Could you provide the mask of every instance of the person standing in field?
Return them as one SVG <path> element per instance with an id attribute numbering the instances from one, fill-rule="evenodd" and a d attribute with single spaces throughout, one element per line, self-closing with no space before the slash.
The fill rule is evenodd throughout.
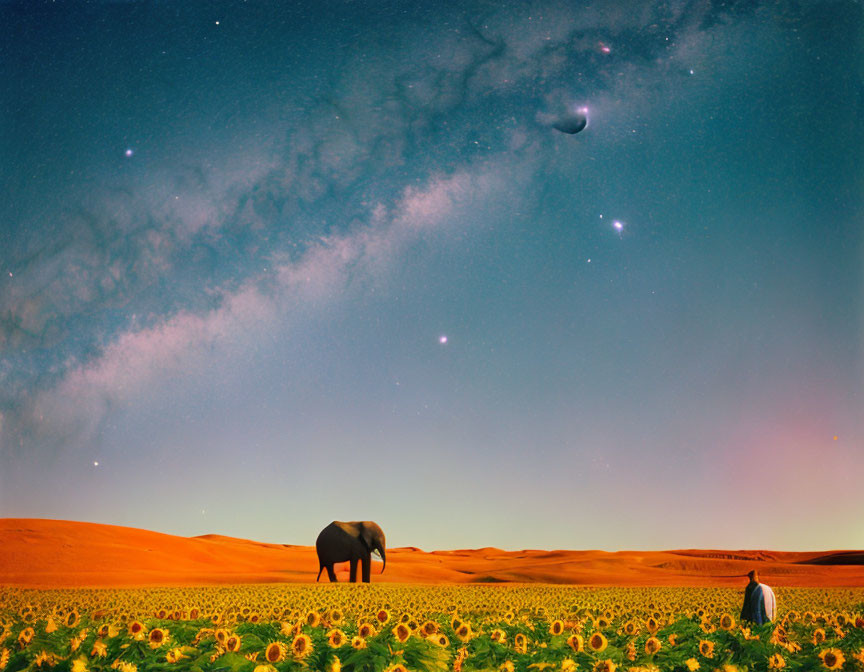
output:
<path id="1" fill-rule="evenodd" d="M 748 620 L 760 625 L 774 620 L 776 615 L 776 600 L 773 590 L 768 586 L 760 582 L 757 570 L 751 570 L 748 574 L 750 581 L 746 587 L 744 597 L 744 602 L 740 616 L 741 620 Z"/>

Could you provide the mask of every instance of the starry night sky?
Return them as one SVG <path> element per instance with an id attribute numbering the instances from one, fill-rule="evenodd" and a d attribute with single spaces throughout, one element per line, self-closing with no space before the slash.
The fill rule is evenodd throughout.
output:
<path id="1" fill-rule="evenodd" d="M 864 16 L 860 2 L 387 2 L 0 2 L 0 516 L 89 520 L 185 535 L 218 533 L 280 543 L 312 544 L 319 529 L 333 520 L 378 520 L 391 546 L 646 549 L 691 547 L 805 549 L 864 547 L 860 477 L 864 467 Z M 573 136 L 552 129 L 555 119 L 586 106 L 588 127 Z"/>

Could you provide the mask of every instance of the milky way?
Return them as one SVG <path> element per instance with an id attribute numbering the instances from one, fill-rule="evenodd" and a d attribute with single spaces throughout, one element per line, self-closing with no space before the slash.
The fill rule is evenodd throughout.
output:
<path id="1" fill-rule="evenodd" d="M 212 532 L 287 543 L 308 543 L 329 520 L 376 519 L 394 545 L 597 548 L 744 547 L 797 549 L 859 547 L 861 509 L 854 476 L 864 470 L 864 246 L 862 242 L 862 13 L 859 3 L 664 4 L 611 2 L 595 3 L 180 3 L 0 3 L 0 180 L 0 514 L 123 524 L 188 535 Z M 554 130 L 575 114 L 587 119 L 578 132 Z"/>

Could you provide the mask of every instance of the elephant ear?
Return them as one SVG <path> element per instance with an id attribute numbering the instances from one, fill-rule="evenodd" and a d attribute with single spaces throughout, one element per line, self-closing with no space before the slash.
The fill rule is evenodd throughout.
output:
<path id="1" fill-rule="evenodd" d="M 360 537 L 367 548 L 371 551 L 375 550 L 379 544 L 383 543 L 383 538 L 384 534 L 381 532 L 381 528 L 374 523 L 369 521 L 360 524 Z"/>

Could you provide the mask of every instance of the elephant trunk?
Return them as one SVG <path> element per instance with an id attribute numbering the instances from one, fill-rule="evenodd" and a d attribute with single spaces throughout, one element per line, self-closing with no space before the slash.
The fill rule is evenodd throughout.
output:
<path id="1" fill-rule="evenodd" d="M 380 544 L 376 544 L 376 550 L 380 555 L 383 563 L 381 572 L 382 574 L 386 565 L 386 557 L 385 550 L 383 544 L 378 543 Z"/>

